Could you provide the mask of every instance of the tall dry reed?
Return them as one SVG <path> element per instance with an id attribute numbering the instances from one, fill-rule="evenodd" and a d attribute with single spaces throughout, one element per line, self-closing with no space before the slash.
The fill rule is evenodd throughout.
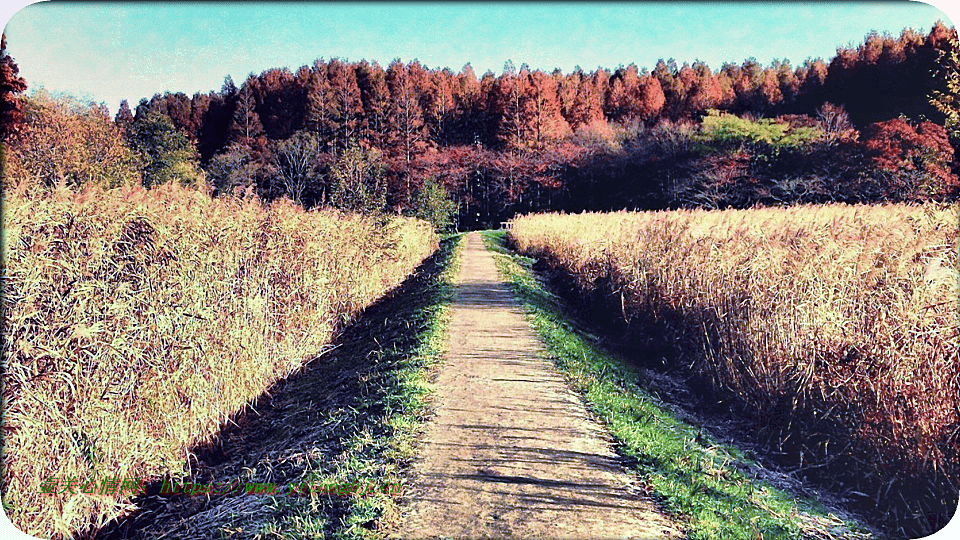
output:
<path id="1" fill-rule="evenodd" d="M 264 206 L 254 198 L 212 198 L 201 192 L 177 187 L 101 189 L 89 186 L 76 193 L 64 190 L 41 194 L 22 187 L 4 192 L 3 237 L 3 498 L 12 521 L 23 530 L 39 537 L 64 537 L 81 528 L 102 523 L 128 508 L 130 491 L 113 494 L 110 481 L 183 474 L 192 448 L 210 437 L 236 410 L 323 350 L 333 336 L 353 315 L 402 281 L 438 244 L 437 236 L 426 222 L 394 217 L 386 226 L 372 218 L 329 211 L 306 211 L 287 201 Z"/>
<path id="2" fill-rule="evenodd" d="M 786 437 L 793 422 L 831 423 L 853 434 L 845 444 L 825 434 L 814 441 L 801 438 L 799 450 L 828 459 L 842 455 L 867 461 L 857 474 L 884 478 L 888 492 L 870 494 L 871 498 L 925 498 L 955 510 L 956 493 L 898 493 L 888 490 L 905 476 L 938 477 L 955 487 L 960 483 L 960 364 L 958 358 L 957 207 L 894 205 L 858 206 L 827 205 L 769 209 L 523 216 L 512 221 L 511 240 L 522 253 L 537 257 L 572 281 L 584 298 L 599 298 L 641 328 L 656 328 L 680 365 L 690 365 L 718 389 L 740 400 Z M 943 482 L 925 484 L 933 491 L 943 490 Z"/>

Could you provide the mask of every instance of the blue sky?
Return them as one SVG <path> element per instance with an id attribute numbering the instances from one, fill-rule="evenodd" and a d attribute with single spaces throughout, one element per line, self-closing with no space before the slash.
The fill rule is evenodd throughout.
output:
<path id="1" fill-rule="evenodd" d="M 906 26 L 926 32 L 938 18 L 952 25 L 948 16 L 935 7 L 918 3 L 759 3 L 755 2 L 675 3 L 356 3 L 128 3 L 47 2 L 31 5 L 13 14 L 6 27 L 8 47 L 29 85 L 105 103 L 114 112 L 124 97 L 134 106 L 140 99 L 162 91 L 203 92 L 219 89 L 228 73 L 240 84 L 248 73 L 285 65 L 293 70 L 319 57 L 375 60 L 386 66 L 393 58 L 418 59 L 429 67 L 449 67 L 456 71 L 469 61 L 479 75 L 489 69 L 499 74 L 506 60 L 547 70 L 557 67 L 568 72 L 578 65 L 586 70 L 630 64 L 652 68 L 659 58 L 675 58 L 679 63 L 701 59 L 717 70 L 726 61 L 740 62 L 751 56 L 766 64 L 775 58 L 788 58 L 796 67 L 809 57 L 831 58 L 838 46 L 859 43 L 870 30 L 898 34 Z"/>

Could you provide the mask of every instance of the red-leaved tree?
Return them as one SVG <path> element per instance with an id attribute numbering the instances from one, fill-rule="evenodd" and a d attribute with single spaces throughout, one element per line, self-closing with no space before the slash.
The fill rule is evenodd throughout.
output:
<path id="1" fill-rule="evenodd" d="M 0 140 L 6 139 L 10 135 L 15 134 L 24 123 L 23 104 L 17 96 L 26 90 L 27 86 L 25 80 L 19 76 L 19 68 L 7 51 L 5 33 L 0 40 Z"/>
<path id="2" fill-rule="evenodd" d="M 886 195 L 902 199 L 913 199 L 928 196 L 942 197 L 958 193 L 958 177 L 949 170 L 954 152 L 945 129 L 934 122 L 924 121 L 915 127 L 902 118 L 871 124 L 868 129 L 865 147 L 872 164 L 877 170 L 887 174 L 889 181 Z"/>

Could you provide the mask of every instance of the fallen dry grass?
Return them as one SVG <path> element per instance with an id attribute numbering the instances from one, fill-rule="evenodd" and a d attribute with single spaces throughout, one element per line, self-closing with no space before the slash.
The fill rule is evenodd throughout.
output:
<path id="1" fill-rule="evenodd" d="M 14 188 L 4 193 L 3 244 L 3 500 L 10 518 L 20 529 L 39 537 L 64 537 L 79 529 L 106 522 L 129 507 L 129 496 L 100 493 L 104 480 L 184 474 L 192 448 L 210 437 L 232 414 L 274 382 L 319 354 L 350 317 L 397 284 L 438 246 L 438 238 L 427 223 L 397 217 L 385 225 L 372 218 L 327 211 L 304 211 L 288 201 L 265 205 L 253 198 L 212 198 L 201 192 L 170 185 L 152 189 L 124 187 L 106 191 L 95 187 L 42 194 Z M 79 481 L 64 493 L 41 494 L 41 483 L 56 478 L 62 491 L 70 478 Z"/>
<path id="2" fill-rule="evenodd" d="M 827 205 L 771 209 L 523 216 L 514 220 L 510 234 L 518 251 L 538 258 L 569 279 L 584 298 L 601 298 L 605 308 L 633 322 L 630 328 L 652 330 L 680 364 L 690 366 L 717 389 L 745 404 L 780 437 L 787 438 L 801 425 L 794 449 L 812 458 L 855 466 L 866 483 L 875 487 L 886 481 L 886 492 L 870 492 L 870 504 L 887 499 L 924 499 L 909 519 L 928 520 L 956 508 L 956 487 L 960 482 L 960 365 L 958 361 L 957 207 L 894 205 L 858 206 Z M 934 479 L 920 485 L 931 491 L 896 493 L 907 477 Z M 826 425 L 844 428 L 853 437 L 836 439 Z M 815 426 L 825 431 L 816 437 L 803 438 Z"/>

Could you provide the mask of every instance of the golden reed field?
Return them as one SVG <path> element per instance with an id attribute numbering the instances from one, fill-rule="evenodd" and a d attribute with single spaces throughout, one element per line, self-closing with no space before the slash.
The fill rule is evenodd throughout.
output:
<path id="1" fill-rule="evenodd" d="M 3 192 L 3 298 L 4 420 L 3 491 L 8 515 L 19 528 L 38 537 L 60 537 L 113 518 L 130 505 L 125 486 L 113 486 L 110 481 L 184 474 L 191 448 L 212 436 L 231 414 L 322 351 L 348 319 L 403 280 L 439 245 L 437 236 L 426 222 L 394 217 L 386 226 L 372 218 L 327 211 L 306 211 L 287 201 L 264 206 L 254 198 L 214 198 L 197 190 L 167 185 L 148 190 L 139 187 L 63 189 L 40 195 L 23 188 Z M 47 493 L 53 480 L 58 481 L 57 493 Z"/>
<path id="2" fill-rule="evenodd" d="M 841 454 L 869 461 L 859 472 L 865 478 L 884 473 L 888 491 L 903 476 L 937 477 L 955 486 L 960 482 L 960 366 L 958 358 L 958 214 L 955 205 L 887 205 L 865 206 L 832 205 L 766 209 L 523 216 L 512 221 L 511 240 L 521 252 L 540 259 L 553 271 L 571 281 L 581 297 L 596 304 L 598 297 L 618 315 L 658 331 L 679 358 L 727 395 L 735 395 L 764 421 L 788 426 L 801 417 L 843 426 L 853 437 L 846 445 L 825 435 L 801 450 L 828 460 Z M 924 483 L 931 497 L 955 508 L 956 494 L 936 492 L 943 482 Z M 879 494 L 878 499 L 898 497 L 895 490 Z"/>

